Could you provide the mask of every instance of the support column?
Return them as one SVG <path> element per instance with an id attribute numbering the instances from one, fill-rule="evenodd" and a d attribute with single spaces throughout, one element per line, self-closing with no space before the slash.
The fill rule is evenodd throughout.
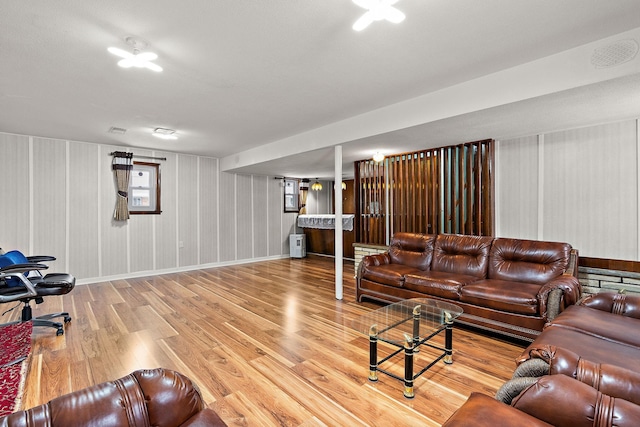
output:
<path id="1" fill-rule="evenodd" d="M 334 181 L 335 207 L 335 248 L 334 252 L 335 256 L 335 297 L 339 300 L 343 300 L 343 223 L 342 216 L 343 212 L 342 197 L 342 146 L 338 145 L 335 148 L 334 172 L 335 177 Z"/>

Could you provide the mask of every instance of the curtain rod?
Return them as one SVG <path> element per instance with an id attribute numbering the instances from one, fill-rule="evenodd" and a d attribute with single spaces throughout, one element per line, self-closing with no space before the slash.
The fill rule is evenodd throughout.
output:
<path id="1" fill-rule="evenodd" d="M 158 157 L 139 155 L 133 154 L 133 157 L 144 159 L 149 159 L 156 160 L 165 161 L 168 159 L 165 157 Z M 112 152 L 108 154 L 111 156 L 117 155 L 116 154 L 116 152 Z"/>

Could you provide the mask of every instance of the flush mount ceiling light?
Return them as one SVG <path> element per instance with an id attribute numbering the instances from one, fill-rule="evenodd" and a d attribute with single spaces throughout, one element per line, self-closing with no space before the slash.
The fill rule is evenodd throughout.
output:
<path id="1" fill-rule="evenodd" d="M 361 31 L 367 27 L 373 22 L 385 19 L 390 22 L 395 23 L 402 22 L 405 18 L 405 14 L 392 6 L 399 0 L 352 0 L 355 4 L 367 10 L 354 24 L 352 28 L 356 31 Z"/>
<path id="2" fill-rule="evenodd" d="M 163 69 L 158 65 L 152 62 L 150 62 L 158 58 L 158 55 L 152 52 L 140 52 L 148 46 L 146 41 L 129 36 L 124 39 L 126 43 L 133 47 L 133 53 L 131 53 L 116 47 L 109 47 L 108 51 L 113 54 L 122 58 L 118 63 L 119 67 L 128 68 L 132 67 L 141 68 L 146 68 L 160 73 Z"/>
<path id="3" fill-rule="evenodd" d="M 176 131 L 171 129 L 161 128 L 156 128 L 152 133 L 152 135 L 157 137 L 160 138 L 170 140 L 170 139 L 174 140 L 178 137 L 175 135 Z"/>
<path id="4" fill-rule="evenodd" d="M 318 178 L 316 178 L 316 180 L 311 186 L 311 190 L 315 191 L 319 191 L 322 190 L 323 186 L 322 185 L 318 180 Z"/>
<path id="5" fill-rule="evenodd" d="M 379 152 L 376 152 L 373 156 L 373 160 L 376 162 L 382 162 L 384 159 L 385 158 L 383 154 Z"/>

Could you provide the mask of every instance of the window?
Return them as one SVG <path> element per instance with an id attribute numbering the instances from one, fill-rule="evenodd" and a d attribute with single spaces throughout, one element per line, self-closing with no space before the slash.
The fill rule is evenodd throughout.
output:
<path id="1" fill-rule="evenodd" d="M 297 179 L 284 179 L 284 212 L 299 212 L 299 204 L 298 183 Z"/>
<path id="2" fill-rule="evenodd" d="M 160 165 L 155 163 L 137 162 L 134 161 L 131 173 L 130 183 L 128 191 L 128 207 L 131 214 L 161 214 L 160 201 L 161 188 L 160 185 Z"/>

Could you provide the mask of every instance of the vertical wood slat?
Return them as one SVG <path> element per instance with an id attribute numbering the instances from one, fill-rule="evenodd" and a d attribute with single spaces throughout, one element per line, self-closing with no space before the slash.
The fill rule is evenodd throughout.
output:
<path id="1" fill-rule="evenodd" d="M 389 156 L 385 162 L 377 163 L 370 160 L 360 162 L 356 168 L 360 189 L 359 206 L 356 211 L 359 215 L 359 229 L 361 234 L 358 238 L 362 243 L 386 244 L 386 205 L 389 204 L 389 221 L 390 233 L 404 231 L 435 234 L 444 233 L 454 233 L 484 235 L 492 235 L 495 221 L 493 215 L 494 186 L 492 173 L 494 149 L 492 139 L 453 146 Z"/>

